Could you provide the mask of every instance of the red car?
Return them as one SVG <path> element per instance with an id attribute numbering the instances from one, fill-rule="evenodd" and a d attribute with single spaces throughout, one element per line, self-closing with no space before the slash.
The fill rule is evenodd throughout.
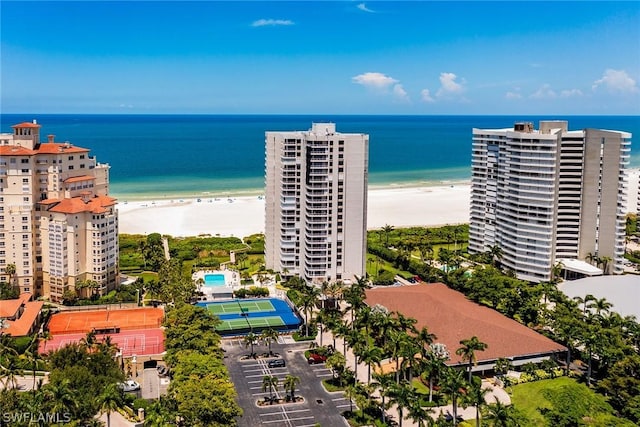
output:
<path id="1" fill-rule="evenodd" d="M 326 362 L 327 356 L 318 354 L 316 353 L 312 353 L 309 355 L 308 362 L 310 364 L 318 364 Z"/>

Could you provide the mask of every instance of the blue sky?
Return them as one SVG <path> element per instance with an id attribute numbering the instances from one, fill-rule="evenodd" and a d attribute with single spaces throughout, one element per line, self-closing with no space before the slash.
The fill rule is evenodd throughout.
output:
<path id="1" fill-rule="evenodd" d="M 192 2 L 146 1 L 109 2 L 89 1 L 61 2 L 1 1 L 1 108 L 3 113 L 91 113 L 336 114 L 640 114 L 640 2 L 486 2 L 482 1 L 408 2 L 359 1 L 235 2 L 197 1 Z"/>

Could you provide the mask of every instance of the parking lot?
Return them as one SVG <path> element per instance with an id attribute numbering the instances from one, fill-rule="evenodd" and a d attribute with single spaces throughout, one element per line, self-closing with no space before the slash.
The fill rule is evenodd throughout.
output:
<path id="1" fill-rule="evenodd" d="M 245 348 L 241 340 L 224 340 L 223 347 L 226 351 L 225 361 L 239 396 L 239 403 L 244 411 L 244 416 L 239 419 L 239 425 L 249 427 L 261 425 L 268 426 L 308 427 L 318 424 L 322 426 L 335 426 L 348 425 L 340 413 L 349 409 L 350 403 L 344 397 L 342 392 L 327 393 L 321 385 L 321 380 L 332 376 L 331 371 L 322 364 L 309 365 L 304 357 L 304 352 L 308 347 L 308 343 L 283 344 L 281 339 L 278 344 L 272 344 L 272 351 L 285 361 L 285 367 L 269 367 L 267 363 L 275 358 L 261 358 L 253 360 L 240 360 L 241 356 L 249 353 L 249 349 Z M 279 385 L 274 394 L 283 398 L 286 394 L 281 384 L 287 375 L 299 376 L 300 381 L 294 395 L 304 397 L 305 401 L 299 403 L 277 404 L 260 407 L 255 402 L 269 395 L 269 391 L 262 392 L 263 376 L 270 375 L 279 379 Z M 259 354 L 266 350 L 265 346 L 257 345 L 254 350 Z"/>

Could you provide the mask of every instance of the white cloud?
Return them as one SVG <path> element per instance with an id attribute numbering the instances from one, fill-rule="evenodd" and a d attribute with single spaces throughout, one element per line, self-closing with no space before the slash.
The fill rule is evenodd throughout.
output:
<path id="1" fill-rule="evenodd" d="M 357 8 L 362 11 L 371 13 L 375 13 L 375 11 L 368 8 L 367 7 L 365 3 L 361 3 L 357 5 Z"/>
<path id="2" fill-rule="evenodd" d="M 521 99 L 522 97 L 522 96 L 519 92 L 515 92 L 509 91 L 505 94 L 505 98 L 508 99 Z"/>
<path id="3" fill-rule="evenodd" d="M 623 70 L 619 70 L 607 69 L 604 73 L 601 79 L 595 81 L 592 86 L 593 91 L 597 89 L 601 86 L 605 87 L 609 92 L 630 93 L 635 93 L 639 91 L 636 81 L 632 78 Z"/>
<path id="4" fill-rule="evenodd" d="M 384 74 L 376 72 L 368 72 L 352 77 L 352 82 L 374 89 L 386 91 L 390 86 L 394 84 L 399 83 L 398 80 Z"/>
<path id="5" fill-rule="evenodd" d="M 543 84 L 537 91 L 530 95 L 530 98 L 539 99 L 549 99 L 554 98 L 557 96 L 555 92 L 551 88 L 549 84 Z"/>
<path id="6" fill-rule="evenodd" d="M 464 86 L 460 83 L 456 82 L 457 76 L 453 73 L 448 73 L 444 72 L 440 74 L 439 81 L 440 79 L 441 87 L 437 92 L 436 95 L 438 97 L 443 97 L 461 94 L 464 90 Z"/>
<path id="7" fill-rule="evenodd" d="M 395 84 L 393 87 L 393 94 L 396 99 L 397 100 L 405 102 L 410 102 L 410 98 L 408 96 L 407 92 L 406 92 L 401 84 Z"/>
<path id="8" fill-rule="evenodd" d="M 427 103 L 431 103 L 435 102 L 435 100 L 431 95 L 429 90 L 427 89 L 423 89 L 421 92 L 421 99 L 422 101 Z"/>
<path id="9" fill-rule="evenodd" d="M 285 26 L 294 25 L 294 22 L 290 20 L 276 19 L 261 19 L 254 21 L 251 25 L 252 27 L 273 26 Z"/>
<path id="10" fill-rule="evenodd" d="M 566 98 L 568 97 L 581 96 L 583 95 L 582 91 L 578 89 L 572 89 L 568 90 L 563 90 L 560 92 L 560 96 Z"/>

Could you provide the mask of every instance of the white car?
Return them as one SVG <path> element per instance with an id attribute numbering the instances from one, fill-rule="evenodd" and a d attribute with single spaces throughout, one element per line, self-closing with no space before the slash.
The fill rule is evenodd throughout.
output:
<path id="1" fill-rule="evenodd" d="M 135 391 L 140 389 L 140 384 L 135 381 L 131 380 L 127 380 L 127 381 L 118 384 L 119 388 L 121 388 L 124 392 L 128 392 Z"/>

